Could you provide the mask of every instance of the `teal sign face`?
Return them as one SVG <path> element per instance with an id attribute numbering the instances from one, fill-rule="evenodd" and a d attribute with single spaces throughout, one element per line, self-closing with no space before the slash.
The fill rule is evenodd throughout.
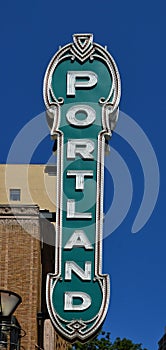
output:
<path id="1" fill-rule="evenodd" d="M 118 108 L 120 96 L 120 80 L 118 71 L 114 61 L 106 49 L 95 43 L 91 34 L 75 34 L 73 38 L 73 43 L 67 45 L 59 50 L 52 59 L 46 71 L 44 82 L 44 99 L 53 139 L 57 139 L 57 188 L 55 266 L 55 274 L 48 274 L 47 281 L 47 304 L 51 320 L 59 334 L 64 338 L 71 342 L 78 340 L 84 342 L 94 335 L 102 324 L 106 315 L 109 302 L 110 292 L 109 275 L 102 275 L 102 238 L 103 216 L 103 187 L 105 142 L 111 135 L 111 131 L 115 127 L 118 115 Z"/>

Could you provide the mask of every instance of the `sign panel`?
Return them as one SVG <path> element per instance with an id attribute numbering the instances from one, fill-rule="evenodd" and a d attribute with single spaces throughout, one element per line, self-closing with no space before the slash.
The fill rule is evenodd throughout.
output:
<path id="1" fill-rule="evenodd" d="M 120 80 L 118 71 L 113 59 L 106 49 L 93 42 L 93 34 L 74 34 L 72 43 L 67 45 L 59 50 L 52 59 L 47 69 L 44 80 L 44 99 L 47 110 L 48 120 L 52 123 L 51 132 L 53 139 L 57 139 L 57 195 L 55 273 L 47 276 L 47 304 L 51 320 L 61 336 L 71 342 L 78 340 L 84 342 L 95 335 L 104 320 L 109 303 L 110 289 L 109 276 L 102 274 L 102 250 L 104 162 L 105 141 L 111 136 L 111 132 L 115 127 L 118 115 L 118 108 L 120 97 Z"/>

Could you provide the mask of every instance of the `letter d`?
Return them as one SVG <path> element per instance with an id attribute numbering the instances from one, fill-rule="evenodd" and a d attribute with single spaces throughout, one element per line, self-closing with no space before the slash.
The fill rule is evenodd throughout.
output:
<path id="1" fill-rule="evenodd" d="M 87 294 L 83 292 L 66 292 L 64 296 L 64 311 L 82 311 L 88 309 L 91 304 L 91 297 Z M 80 304 L 75 304 L 74 306 L 73 302 L 74 298 L 77 298 L 82 299 L 82 303 Z"/>

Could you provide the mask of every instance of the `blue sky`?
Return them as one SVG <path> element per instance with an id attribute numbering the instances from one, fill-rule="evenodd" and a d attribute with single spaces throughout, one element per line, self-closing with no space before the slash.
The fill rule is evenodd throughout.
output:
<path id="1" fill-rule="evenodd" d="M 116 336 L 131 338 L 134 342 L 141 342 L 150 350 L 157 350 L 157 343 L 163 333 L 166 322 L 166 310 L 165 245 L 166 247 L 164 202 L 165 196 L 165 154 L 164 150 L 166 122 L 165 85 L 166 78 L 165 17 L 166 5 L 164 0 L 152 1 L 112 0 L 75 2 L 32 0 L 25 2 L 17 0 L 13 1 L 6 1 L 1 4 L 0 18 L 1 66 L 0 64 L 1 94 L 0 162 L 5 163 L 12 143 L 19 131 L 31 120 L 45 110 L 42 94 L 43 77 L 49 61 L 60 45 L 64 45 L 72 41 L 72 33 L 94 33 L 94 41 L 102 45 L 107 45 L 109 51 L 115 59 L 120 71 L 122 83 L 122 96 L 119 109 L 132 118 L 144 130 L 152 145 L 157 158 L 160 170 L 160 192 L 156 206 L 148 222 L 138 233 L 132 234 L 131 229 L 142 199 L 144 187 L 144 181 L 139 159 L 127 142 L 115 132 L 110 144 L 121 156 L 128 167 L 133 184 L 133 196 L 131 205 L 127 215 L 119 227 L 104 240 L 104 271 L 111 275 L 112 291 L 109 311 L 103 329 L 110 331 L 113 340 Z M 47 136 L 37 148 L 32 158 L 32 162 L 43 163 L 47 162 L 51 154 L 52 143 Z M 112 182 L 108 180 L 107 189 L 110 185 L 110 196 L 112 196 Z M 109 199 L 107 195 L 107 203 L 109 207 Z"/>

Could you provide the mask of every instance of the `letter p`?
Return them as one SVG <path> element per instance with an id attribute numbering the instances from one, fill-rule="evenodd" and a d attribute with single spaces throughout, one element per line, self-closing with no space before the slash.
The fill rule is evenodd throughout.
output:
<path id="1" fill-rule="evenodd" d="M 67 74 L 67 96 L 75 96 L 75 89 L 78 88 L 90 88 L 96 85 L 98 79 L 97 74 L 91 71 L 68 71 Z M 81 79 L 82 77 L 82 81 Z"/>

